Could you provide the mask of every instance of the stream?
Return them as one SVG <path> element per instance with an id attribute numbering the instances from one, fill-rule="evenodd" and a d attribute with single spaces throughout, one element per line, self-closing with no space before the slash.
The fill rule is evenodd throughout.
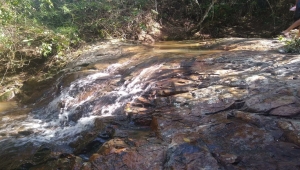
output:
<path id="1" fill-rule="evenodd" d="M 300 58 L 296 55 L 287 57 L 271 50 L 254 53 L 246 50 L 227 51 L 222 46 L 225 40 L 215 47 L 208 42 L 194 41 L 160 42 L 153 45 L 139 45 L 113 41 L 96 43 L 69 64 L 49 86 L 46 90 L 40 90 L 40 97 L 34 99 L 32 104 L 22 105 L 13 101 L 0 103 L 0 144 L 1 148 L 0 161 L 0 169 L 182 169 L 193 169 L 197 168 L 212 169 L 226 169 L 253 168 L 281 169 L 286 166 L 291 169 L 299 167 L 300 128 L 299 113 L 300 82 L 298 78 Z M 231 43 L 256 43 L 244 39 Z M 271 45 L 275 43 L 271 41 L 266 41 Z"/>

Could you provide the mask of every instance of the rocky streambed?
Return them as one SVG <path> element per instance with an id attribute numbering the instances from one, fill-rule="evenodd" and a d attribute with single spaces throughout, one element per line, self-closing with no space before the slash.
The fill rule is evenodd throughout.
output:
<path id="1" fill-rule="evenodd" d="M 278 53 L 278 49 L 282 47 L 282 43 L 272 39 L 242 39 L 232 38 L 209 42 L 170 42 L 158 43 L 152 46 L 141 46 L 118 43 L 97 44 L 83 54 L 75 61 L 71 62 L 61 76 L 54 81 L 49 89 L 41 92 L 41 97 L 35 99 L 34 105 L 27 105 L 31 110 L 27 115 L 27 119 L 24 118 L 13 127 L 23 125 L 13 134 L 5 131 L 8 127 L 2 126 L 2 151 L 0 159 L 0 169 L 80 169 L 84 170 L 95 169 L 218 169 L 300 169 L 300 81 L 299 76 L 300 55 Z M 24 120 L 28 124 L 21 124 Z"/>

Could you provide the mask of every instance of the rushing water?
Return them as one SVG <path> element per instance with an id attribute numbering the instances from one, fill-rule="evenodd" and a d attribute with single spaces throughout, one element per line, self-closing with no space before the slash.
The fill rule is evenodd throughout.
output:
<path id="1" fill-rule="evenodd" d="M 149 91 L 155 83 L 155 77 L 160 67 L 166 67 L 163 62 L 169 58 L 176 58 L 183 59 L 192 56 L 218 52 L 219 51 L 206 51 L 200 50 L 198 42 L 163 42 L 149 47 L 141 46 L 125 46 L 122 50 L 123 54 L 118 58 L 110 58 L 94 63 L 95 68 L 100 65 L 102 69 L 92 69 L 83 74 L 84 71 L 67 72 L 54 82 L 49 89 L 39 101 L 44 101 L 51 100 L 46 104 L 36 104 L 19 108 L 15 102 L 7 103 L 0 103 L 0 113 L 1 117 L 0 126 L 0 144 L 3 150 L 13 147 L 24 146 L 29 143 L 38 146 L 45 143 L 50 143 L 56 145 L 65 145 L 77 139 L 83 131 L 88 131 L 94 127 L 94 122 L 96 118 L 123 115 L 127 113 L 124 111 L 126 104 L 132 102 L 138 97 Z M 68 78 L 75 75 L 79 78 L 69 80 Z M 173 68 L 179 66 L 169 66 Z"/>

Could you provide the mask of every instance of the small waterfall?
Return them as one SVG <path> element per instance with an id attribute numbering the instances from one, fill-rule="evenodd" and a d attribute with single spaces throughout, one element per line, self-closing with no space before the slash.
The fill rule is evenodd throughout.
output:
<path id="1" fill-rule="evenodd" d="M 112 64 L 105 70 L 101 72 L 97 72 L 73 81 L 68 87 L 62 87 L 60 94 L 55 96 L 53 100 L 47 105 L 34 110 L 31 112 L 26 120 L 21 122 L 18 126 L 22 126 L 24 130 L 30 130 L 34 132 L 30 135 L 25 137 L 18 138 L 18 144 L 23 144 L 27 142 L 39 143 L 46 142 L 46 143 L 53 142 L 60 144 L 65 144 L 75 140 L 81 132 L 88 130 L 94 126 L 94 119 L 109 116 L 117 116 L 121 114 L 125 114 L 124 109 L 126 104 L 131 102 L 138 97 L 149 90 L 152 85 L 149 80 L 154 77 L 153 74 L 161 65 L 153 65 L 138 71 L 137 75 L 124 81 L 124 76 L 118 73 L 118 70 L 128 63 L 124 64 Z M 104 90 L 112 85 L 110 92 Z"/>

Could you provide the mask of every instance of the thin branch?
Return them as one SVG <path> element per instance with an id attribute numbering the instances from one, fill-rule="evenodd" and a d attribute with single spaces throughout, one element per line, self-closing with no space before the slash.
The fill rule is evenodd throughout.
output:
<path id="1" fill-rule="evenodd" d="M 275 28 L 275 14 L 271 5 L 269 1 L 270 0 L 266 0 L 268 3 L 272 12 L 273 16 L 273 20 L 274 24 L 273 22 L 274 26 L 274 30 Z"/>
<path id="2" fill-rule="evenodd" d="M 200 8 L 200 3 L 199 5 L 198 0 L 194 0 L 195 4 L 196 3 L 199 8 Z"/>
<path id="3" fill-rule="evenodd" d="M 205 19 L 207 18 L 208 14 L 214 5 L 217 1 L 218 0 L 212 0 L 211 4 L 210 5 L 207 10 L 206 10 L 204 15 L 198 24 L 194 27 L 189 30 L 187 31 L 192 34 L 198 31 Z"/>

